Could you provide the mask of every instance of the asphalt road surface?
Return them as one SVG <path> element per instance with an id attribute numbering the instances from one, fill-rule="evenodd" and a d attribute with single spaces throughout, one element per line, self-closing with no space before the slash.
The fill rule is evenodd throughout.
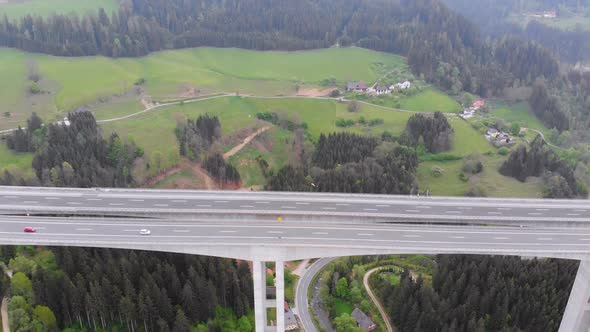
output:
<path id="1" fill-rule="evenodd" d="M 298 283 L 296 291 L 295 305 L 297 309 L 301 324 L 301 330 L 305 332 L 317 332 L 317 330 L 312 319 L 308 297 L 308 291 L 313 279 L 324 267 L 334 260 L 334 258 L 321 258 L 312 264 L 304 273 Z"/>
<path id="2" fill-rule="evenodd" d="M 183 222 L 164 220 L 104 219 L 24 217 L 3 216 L 0 222 L 0 244 L 4 240 L 20 241 L 31 244 L 41 244 L 45 241 L 53 241 L 63 245 L 84 245 L 85 241 L 107 246 L 111 244 L 134 244 L 138 245 L 157 243 L 163 247 L 167 245 L 184 245 L 191 246 L 200 244 L 260 246 L 264 245 L 289 246 L 327 246 L 347 248 L 353 247 L 372 248 L 401 248 L 406 250 L 429 248 L 444 250 L 459 250 L 469 252 L 476 252 L 481 249 L 511 251 L 529 251 L 533 254 L 535 250 L 590 253 L 590 229 L 546 228 L 533 229 L 524 227 L 407 225 L 390 224 L 386 225 L 319 224 L 307 225 L 294 222 L 243 221 L 219 223 L 203 222 Z M 24 227 L 36 227 L 37 233 L 24 233 Z M 152 235 L 139 235 L 140 229 L 150 229 Z"/>
<path id="3" fill-rule="evenodd" d="M 234 214 L 287 215 L 308 217 L 321 216 L 350 217 L 384 217 L 408 221 L 413 219 L 490 222 L 535 222 L 539 221 L 558 222 L 575 222 L 590 223 L 590 200 L 548 200 L 469 198 L 363 195 L 292 193 L 185 191 L 130 190 L 100 189 L 57 189 L 10 187 L 0 187 L 0 213 L 49 213 L 54 212 L 78 214 L 88 213 L 137 214 L 167 213 L 180 215 L 185 214 L 192 215 L 200 213 L 225 214 Z"/>

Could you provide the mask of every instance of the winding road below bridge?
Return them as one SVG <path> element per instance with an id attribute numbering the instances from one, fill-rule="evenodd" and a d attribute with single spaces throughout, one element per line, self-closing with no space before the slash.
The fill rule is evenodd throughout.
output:
<path id="1" fill-rule="evenodd" d="M 390 332 L 395 332 L 392 324 L 387 314 L 381 304 L 379 300 L 374 294 L 370 287 L 369 280 L 370 276 L 375 272 L 384 268 L 382 267 L 376 267 L 366 272 L 363 278 L 363 283 L 366 290 L 369 296 L 379 311 L 384 322 L 385 322 L 387 331 Z"/>

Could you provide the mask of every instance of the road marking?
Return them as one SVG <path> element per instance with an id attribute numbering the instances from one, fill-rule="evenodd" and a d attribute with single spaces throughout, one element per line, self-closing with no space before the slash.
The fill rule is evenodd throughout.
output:
<path id="1" fill-rule="evenodd" d="M 177 230 L 173 230 L 173 232 L 178 233 L 187 233 L 191 231 L 189 230 L 179 230 L 175 229 Z"/>
<path id="2" fill-rule="evenodd" d="M 552 240 L 552 238 L 540 237 L 541 238 L 537 238 L 537 240 L 547 241 Z"/>
<path id="3" fill-rule="evenodd" d="M 316 235 L 328 235 L 328 233 L 326 232 L 314 232 L 311 234 Z"/>
<path id="4" fill-rule="evenodd" d="M 85 200 L 92 201 L 102 201 L 102 199 L 98 198 L 88 198 Z"/>
<path id="5" fill-rule="evenodd" d="M 348 206 L 351 204 L 343 203 L 338 203 L 335 205 L 340 206 Z"/>
<path id="6" fill-rule="evenodd" d="M 197 207 L 211 207 L 211 205 L 205 204 L 200 204 L 202 205 L 197 205 Z"/>
<path id="7" fill-rule="evenodd" d="M 125 204 L 121 203 L 109 203 L 109 205 L 114 206 L 122 206 Z"/>
<path id="8" fill-rule="evenodd" d="M 166 204 L 154 204 L 154 206 L 163 207 L 167 207 L 170 205 Z"/>
<path id="9" fill-rule="evenodd" d="M 547 209 L 541 208 L 543 209 L 534 209 L 537 211 L 548 211 L 548 209 Z"/>
<path id="10" fill-rule="evenodd" d="M 72 205 L 80 205 L 83 203 L 77 202 L 67 202 L 67 204 Z"/>
<path id="11" fill-rule="evenodd" d="M 122 231 L 126 232 L 137 232 L 140 230 L 127 229 Z"/>
<path id="12" fill-rule="evenodd" d="M 421 211 L 417 210 L 405 210 L 405 212 L 415 213 L 419 213 Z"/>
<path id="13" fill-rule="evenodd" d="M 577 212 L 587 212 L 587 210 L 581 209 L 577 209 L 573 211 Z"/>
<path id="14" fill-rule="evenodd" d="M 334 207 L 324 207 L 321 209 L 326 210 L 336 210 L 336 208 Z"/>
<path id="15" fill-rule="evenodd" d="M 263 201 L 259 201 L 254 203 L 258 204 L 269 204 L 269 202 Z"/>
<path id="16" fill-rule="evenodd" d="M 3 196 L 3 198 L 13 199 L 17 198 L 17 196 Z"/>
<path id="17" fill-rule="evenodd" d="M 220 231 L 220 233 L 235 233 L 238 231 L 230 230 L 224 230 Z"/>
<path id="18" fill-rule="evenodd" d="M 305 202 L 297 202 L 294 204 L 301 205 L 308 205 L 311 203 Z"/>
<path id="19" fill-rule="evenodd" d="M 296 209 L 296 207 L 294 206 L 281 206 L 281 208 L 286 209 Z"/>
<path id="20" fill-rule="evenodd" d="M 219 201 L 214 201 L 214 203 L 228 203 L 228 201 L 218 200 Z"/>
<path id="21" fill-rule="evenodd" d="M 75 230 L 80 231 L 93 231 L 93 229 L 89 228 L 78 228 Z"/>
<path id="22" fill-rule="evenodd" d="M 462 212 L 460 211 L 445 211 L 445 213 L 450 214 L 462 214 Z"/>
<path id="23" fill-rule="evenodd" d="M 537 213 L 532 212 L 528 213 L 528 215 L 542 215 L 542 213 Z"/>
<path id="24" fill-rule="evenodd" d="M 581 239 L 579 240 L 581 241 L 590 241 L 590 238 L 583 238 Z"/>
<path id="25" fill-rule="evenodd" d="M 463 210 L 470 210 L 473 208 L 469 207 L 457 207 L 458 209 Z"/>
<path id="26" fill-rule="evenodd" d="M 45 197 L 46 200 L 58 200 L 61 198 L 57 197 Z"/>
<path id="27" fill-rule="evenodd" d="M 421 237 L 420 235 L 416 235 L 410 234 L 408 235 L 403 235 L 403 237 L 414 238 Z"/>
<path id="28" fill-rule="evenodd" d="M 506 240 L 510 238 L 507 237 L 494 237 L 495 240 Z"/>
<path id="29" fill-rule="evenodd" d="M 462 236 L 452 236 L 448 238 L 455 239 L 463 239 L 466 237 Z"/>
<path id="30" fill-rule="evenodd" d="M 390 207 L 390 205 L 387 205 L 380 204 L 376 205 L 376 207 Z"/>
<path id="31" fill-rule="evenodd" d="M 247 205 L 240 205 L 241 208 L 252 208 L 255 206 Z"/>
<path id="32" fill-rule="evenodd" d="M 359 233 L 356 235 L 361 236 L 374 236 L 374 234 L 368 233 Z"/>
<path id="33" fill-rule="evenodd" d="M 571 216 L 578 216 L 581 214 L 575 213 L 569 213 L 566 215 Z"/>
<path id="34" fill-rule="evenodd" d="M 25 201 L 22 203 L 27 204 L 38 204 L 38 201 Z M 69 202 L 68 204 L 70 204 Z"/>
<path id="35" fill-rule="evenodd" d="M 362 210 L 367 211 L 378 211 L 378 209 L 370 208 L 365 208 Z"/>
<path id="36" fill-rule="evenodd" d="M 188 201 L 184 200 L 172 200 L 173 203 L 185 203 Z"/>
<path id="37" fill-rule="evenodd" d="M 496 209 L 504 211 L 509 211 L 513 209 L 511 208 L 509 208 L 501 207 Z"/>
<path id="38" fill-rule="evenodd" d="M 501 212 L 487 212 L 488 214 L 495 215 L 500 215 L 503 213 Z"/>
<path id="39" fill-rule="evenodd" d="M 417 207 L 421 208 L 426 209 L 431 209 L 431 207 L 429 206 L 420 205 Z"/>
<path id="40" fill-rule="evenodd" d="M 267 233 L 272 234 L 283 234 L 283 232 L 281 231 L 267 231 Z"/>

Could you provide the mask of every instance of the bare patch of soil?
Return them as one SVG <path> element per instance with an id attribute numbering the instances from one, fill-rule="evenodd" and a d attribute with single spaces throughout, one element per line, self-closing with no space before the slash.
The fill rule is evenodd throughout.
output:
<path id="1" fill-rule="evenodd" d="M 305 89 L 301 89 L 297 92 L 297 96 L 316 97 L 328 96 L 332 91 L 337 90 L 337 88 L 336 87 L 332 87 L 330 88 L 322 89 L 322 90 L 315 88 Z"/>

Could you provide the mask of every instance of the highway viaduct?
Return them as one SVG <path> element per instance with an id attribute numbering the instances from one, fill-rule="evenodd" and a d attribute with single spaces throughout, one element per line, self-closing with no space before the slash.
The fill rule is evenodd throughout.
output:
<path id="1" fill-rule="evenodd" d="M 0 244 L 99 247 L 160 251 L 253 260 L 253 270 L 256 331 L 266 330 L 266 307 L 282 308 L 284 301 L 283 262 L 297 259 L 362 255 L 403 254 L 479 254 L 576 259 L 581 263 L 559 331 L 590 331 L 590 202 L 586 200 L 566 200 L 500 199 L 289 193 L 133 190 L 127 189 L 71 189 L 12 187 L 0 187 Z M 267 300 L 265 294 L 266 262 L 276 262 L 276 300 Z M 282 310 L 277 310 L 277 331 L 283 331 L 284 315 Z M 37 233 L 23 233 L 23 227 L 36 227 Z M 150 229 L 151 235 L 140 235 L 140 229 Z"/>

